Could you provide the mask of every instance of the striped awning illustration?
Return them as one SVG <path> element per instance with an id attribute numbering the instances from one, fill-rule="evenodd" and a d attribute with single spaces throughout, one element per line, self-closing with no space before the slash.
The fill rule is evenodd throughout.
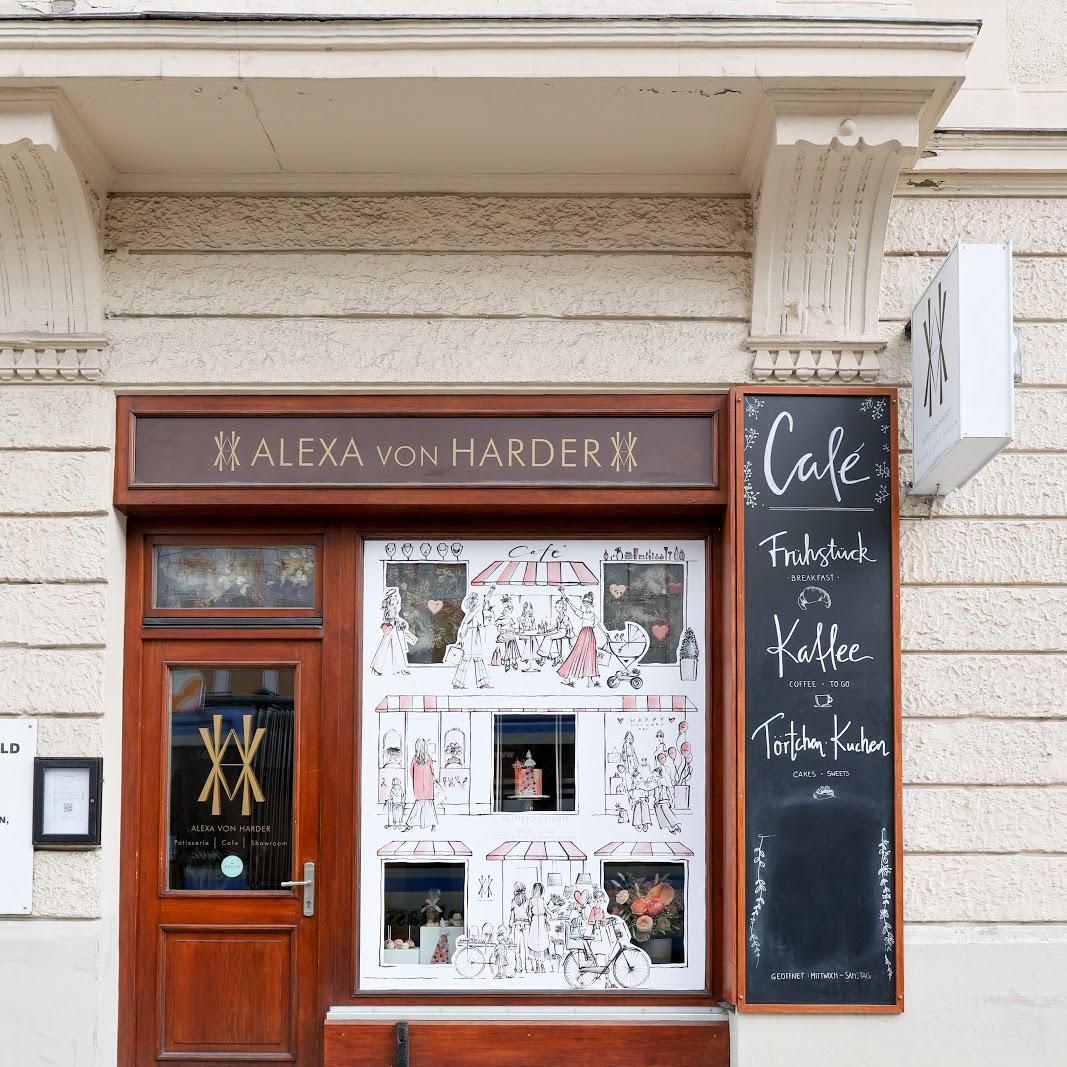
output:
<path id="1" fill-rule="evenodd" d="M 377 850 L 378 857 L 393 857 L 410 856 L 448 858 L 461 857 L 470 857 L 472 854 L 469 848 L 461 841 L 435 841 L 398 840 L 389 842 Z"/>
<path id="2" fill-rule="evenodd" d="M 375 708 L 376 712 L 485 712 L 508 713 L 555 713 L 594 712 L 619 714 L 632 713 L 667 712 L 689 715 L 696 713 L 697 707 L 685 695 L 605 694 L 583 694 L 572 697 L 575 702 L 550 706 L 527 704 L 522 696 L 473 695 L 438 696 L 420 695 L 393 695 L 383 698 Z"/>
<path id="3" fill-rule="evenodd" d="M 492 860 L 552 860 L 557 859 L 583 861 L 588 857 L 571 841 L 538 841 L 526 840 L 524 841 L 506 841 L 487 854 L 486 858 Z"/>
<path id="4" fill-rule="evenodd" d="M 495 561 L 479 573 L 471 582 L 471 586 L 508 586 L 534 588 L 539 587 L 553 588 L 571 585 L 590 586 L 599 584 L 599 580 L 582 561 L 529 562 L 513 561 Z"/>
<path id="5" fill-rule="evenodd" d="M 595 852 L 595 856 L 600 857 L 608 856 L 641 858 L 646 857 L 681 858 L 691 857 L 695 854 L 688 847 L 676 842 L 616 842 L 607 843 Z"/>

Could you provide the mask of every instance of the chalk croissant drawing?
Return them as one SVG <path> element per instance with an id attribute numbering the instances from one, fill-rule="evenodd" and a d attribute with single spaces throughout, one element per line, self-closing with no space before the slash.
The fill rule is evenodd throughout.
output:
<path id="1" fill-rule="evenodd" d="M 706 639 L 707 547 L 700 541 L 453 539 L 446 536 L 364 542 L 362 639 L 360 879 L 383 893 L 361 895 L 358 981 L 366 991 L 427 991 L 702 990 L 706 969 L 706 690 L 701 669 L 680 671 L 679 660 Z M 607 894 L 605 868 L 653 877 L 657 863 L 686 868 L 678 909 L 684 920 L 670 961 L 636 938 Z M 405 880 L 425 895 L 428 885 L 441 888 L 443 913 L 434 924 L 416 910 Z M 418 634 L 418 645 L 398 644 L 401 620 Z"/>

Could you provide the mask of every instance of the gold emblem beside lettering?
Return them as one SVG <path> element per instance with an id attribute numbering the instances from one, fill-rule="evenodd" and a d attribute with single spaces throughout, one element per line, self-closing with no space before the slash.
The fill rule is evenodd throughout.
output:
<path id="1" fill-rule="evenodd" d="M 232 728 L 223 739 L 222 732 L 223 715 L 217 713 L 213 718 L 213 728 L 211 732 L 204 726 L 198 731 L 213 764 L 197 801 L 202 803 L 211 798 L 211 816 L 220 816 L 222 812 L 221 800 L 224 793 L 231 802 L 242 792 L 242 817 L 251 815 L 253 798 L 260 803 L 265 802 L 265 796 L 251 765 L 253 759 L 267 732 L 265 726 L 252 731 L 252 715 L 247 714 L 242 717 L 243 737 Z M 231 791 L 224 767 L 237 765 L 222 763 L 232 741 L 241 760 L 241 771 Z"/>
<path id="2" fill-rule="evenodd" d="M 228 468 L 232 473 L 240 464 L 237 454 L 237 446 L 241 437 L 231 430 L 228 434 L 220 430 L 214 437 L 214 441 L 217 448 L 217 454 L 214 465 L 221 472 Z"/>

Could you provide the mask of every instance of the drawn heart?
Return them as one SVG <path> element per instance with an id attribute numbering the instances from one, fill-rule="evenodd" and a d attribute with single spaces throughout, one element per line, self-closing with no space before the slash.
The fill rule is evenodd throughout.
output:
<path id="1" fill-rule="evenodd" d="M 439 599 L 431 599 L 426 602 L 427 609 L 434 615 L 438 614 L 442 609 L 444 605 L 443 601 Z"/>
<path id="2" fill-rule="evenodd" d="M 628 587 L 624 584 L 616 584 L 614 583 L 609 586 L 609 591 L 612 598 L 617 600 L 625 596 Z"/>
<path id="3" fill-rule="evenodd" d="M 667 720 L 671 723 L 673 723 L 676 721 L 676 717 L 669 717 L 669 720 Z"/>
<path id="4" fill-rule="evenodd" d="M 652 633 L 657 640 L 662 641 L 666 638 L 669 632 L 669 625 L 657 623 L 651 627 Z"/>
<path id="5" fill-rule="evenodd" d="M 576 902 L 579 906 L 584 906 L 585 901 L 584 897 L 584 893 L 580 890 L 575 890 L 574 894 L 574 898 Z"/>
<path id="6" fill-rule="evenodd" d="M 623 722 L 624 721 L 622 717 L 617 717 L 617 722 L 621 725 Z"/>

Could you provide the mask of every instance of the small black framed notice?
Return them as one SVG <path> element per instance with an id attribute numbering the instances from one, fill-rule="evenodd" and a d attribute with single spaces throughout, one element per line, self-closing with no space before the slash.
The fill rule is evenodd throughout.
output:
<path id="1" fill-rule="evenodd" d="M 741 680 L 739 723 L 739 1007 L 752 1011 L 897 1012 L 904 1007 L 899 938 L 902 918 L 901 885 L 898 502 L 896 394 L 891 388 L 753 388 L 735 391 L 736 514 L 740 588 L 738 637 Z"/>
<path id="2" fill-rule="evenodd" d="M 101 843 L 101 821 L 102 757 L 37 757 L 34 766 L 33 845 L 36 850 L 65 850 L 98 848 Z"/>

